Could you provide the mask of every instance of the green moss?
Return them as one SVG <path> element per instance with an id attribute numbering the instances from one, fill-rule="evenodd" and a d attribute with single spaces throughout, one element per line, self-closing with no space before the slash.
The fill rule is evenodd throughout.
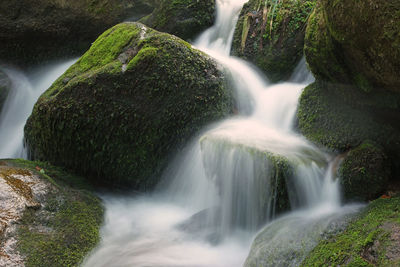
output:
<path id="1" fill-rule="evenodd" d="M 146 60 L 146 57 L 150 57 L 153 58 L 156 56 L 159 49 L 158 48 L 150 47 L 145 47 L 147 48 L 142 48 L 138 53 L 129 63 L 127 67 L 127 69 L 131 69 L 136 66 L 136 64 L 142 60 Z"/>
<path id="2" fill-rule="evenodd" d="M 86 189 L 91 188 L 82 177 L 75 176 L 49 164 L 44 162 L 34 162 L 18 159 L 16 160 L 4 160 L 7 164 L 32 172 L 45 180 L 49 180 L 55 187 L 46 194 L 42 209 L 26 209 L 22 217 L 17 226 L 18 241 L 17 248 L 25 259 L 25 266 L 79 266 L 84 258 L 99 241 L 99 229 L 102 222 L 103 214 L 103 207 L 100 200 Z M 37 171 L 36 167 L 43 168 L 44 172 Z"/>
<path id="3" fill-rule="evenodd" d="M 294 1 L 290 0 L 278 1 L 265 1 L 251 0 L 243 6 L 235 32 L 232 51 L 234 55 L 238 56 L 251 61 L 261 68 L 273 82 L 275 82 L 289 77 L 297 63 L 303 57 L 303 48 L 305 29 L 308 17 L 312 11 L 316 1 Z"/>
<path id="4" fill-rule="evenodd" d="M 392 199 L 380 199 L 373 202 L 353 221 L 352 221 L 344 232 L 330 238 L 319 243 L 317 246 L 303 262 L 301 266 L 360 266 L 398 266 L 399 261 L 387 255 L 387 249 L 394 246 L 396 247 L 399 240 L 395 240 L 391 237 L 393 229 L 399 229 L 400 209 L 400 198 L 394 198 Z"/>
<path id="5" fill-rule="evenodd" d="M 112 28 L 103 33 L 92 45 L 90 50 L 81 57 L 77 63 L 80 72 L 84 72 L 90 69 L 95 69 L 103 66 L 113 61 L 118 57 L 125 46 L 127 46 L 132 39 L 137 37 L 140 31 L 140 28 L 133 28 L 128 24 L 123 24 Z"/>
<path id="6" fill-rule="evenodd" d="M 382 113 L 388 108 L 381 109 L 379 103 L 386 103 L 385 96 L 380 94 L 375 94 L 371 102 L 371 95 L 367 95 L 350 86 L 318 82 L 311 85 L 304 89 L 300 99 L 297 115 L 299 122 L 298 126 L 301 132 L 310 140 L 318 144 L 336 151 L 346 151 L 359 145 L 365 140 L 371 140 L 381 145 L 391 153 L 396 153 L 399 142 L 398 137 L 398 129 L 395 128 L 396 123 L 383 116 L 376 116 L 380 109 Z"/>
<path id="7" fill-rule="evenodd" d="M 345 199 L 360 200 L 364 201 L 369 200 L 376 198 L 386 190 L 389 180 L 391 171 L 390 168 L 390 162 L 382 149 L 368 141 L 366 141 L 358 147 L 350 151 L 341 165 L 338 171 L 344 193 Z"/>
<path id="8" fill-rule="evenodd" d="M 213 24 L 215 16 L 215 0 L 161 0 L 159 3 L 157 8 L 148 16 L 139 21 L 157 30 L 175 35 L 186 40 L 192 39 L 201 32 Z"/>
<path id="9" fill-rule="evenodd" d="M 215 63 L 203 53 L 191 48 L 189 44 L 178 38 L 168 34 L 157 32 L 137 23 L 125 23 L 116 26 L 100 37 L 93 47 L 40 97 L 25 128 L 25 134 L 33 159 L 48 160 L 57 165 L 69 167 L 79 173 L 91 178 L 93 182 L 112 184 L 116 186 L 131 185 L 138 189 L 146 189 L 152 187 L 158 180 L 158 176 L 168 161 L 168 155 L 173 152 L 205 124 L 223 117 L 232 110 L 232 93 L 227 90 L 223 75 Z M 103 62 L 98 51 L 105 51 L 100 44 L 110 45 L 118 40 L 120 52 L 112 51 Z M 93 63 L 93 66 L 87 65 L 81 62 Z M 121 37 L 113 36 L 120 31 Z"/>

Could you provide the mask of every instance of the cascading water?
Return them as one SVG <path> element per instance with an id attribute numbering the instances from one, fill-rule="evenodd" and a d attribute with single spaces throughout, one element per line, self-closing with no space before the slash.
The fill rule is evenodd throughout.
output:
<path id="1" fill-rule="evenodd" d="M 155 193 L 131 198 L 123 197 L 104 196 L 106 215 L 100 246 L 83 262 L 85 266 L 190 266 L 229 267 L 242 266 L 246 259 L 251 241 L 262 225 L 274 219 L 276 210 L 279 176 L 282 171 L 276 161 L 286 162 L 292 176 L 287 185 L 291 208 L 301 210 L 271 222 L 262 232 L 272 240 L 286 244 L 278 251 L 270 250 L 276 257 L 269 262 L 256 266 L 297 265 L 302 256 L 287 262 L 281 261 L 285 246 L 291 243 L 297 245 L 304 237 L 301 233 L 311 233 L 305 251 L 313 246 L 318 238 L 310 232 L 317 229 L 318 234 L 327 229 L 331 222 L 352 211 L 340 209 L 340 198 L 338 184 L 334 179 L 332 157 L 318 149 L 293 130 L 298 99 L 303 88 L 313 80 L 302 61 L 289 82 L 272 85 L 253 67 L 241 60 L 229 56 L 234 29 L 239 12 L 246 0 L 217 0 L 217 20 L 215 25 L 200 36 L 194 46 L 209 54 L 224 66 L 234 88 L 239 115 L 210 126 L 191 141 L 187 147 L 172 161 Z M 286 227 L 291 227 L 294 239 L 284 236 Z M 265 241 L 265 248 L 273 247 L 273 242 Z M 251 256 L 245 263 L 252 263 Z"/>
<path id="2" fill-rule="evenodd" d="M 27 75 L 20 71 L 12 68 L 0 67 L 3 72 L 8 76 L 11 81 L 11 90 L 1 111 L 0 116 L 0 158 L 28 158 L 23 145 L 23 130 L 25 123 L 32 111 L 32 109 L 38 98 L 47 88 L 73 64 L 77 60 L 69 60 L 64 62 L 43 66 Z"/>

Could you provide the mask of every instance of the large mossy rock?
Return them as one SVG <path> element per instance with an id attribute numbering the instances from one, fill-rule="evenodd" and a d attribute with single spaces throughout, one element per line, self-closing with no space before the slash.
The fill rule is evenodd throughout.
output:
<path id="1" fill-rule="evenodd" d="M 40 0 L 36 1 L 24 0 L 13 0 L 0 2 L 0 44 L 0 60 L 15 63 L 23 67 L 46 60 L 62 57 L 68 57 L 80 55 L 89 48 L 91 43 L 104 31 L 115 24 L 132 17 L 139 17 L 152 11 L 151 1 L 137 0 L 120 1 L 116 0 L 96 0 L 92 1 L 80 0 L 69 1 L 59 0 Z"/>
<path id="2" fill-rule="evenodd" d="M 313 250 L 302 263 L 301 266 L 307 267 L 312 266 L 400 266 L 400 253 L 399 249 L 400 245 L 400 197 L 390 199 L 380 199 L 373 202 L 354 220 L 349 225 L 346 230 L 339 234 L 330 237 L 326 240 L 322 240 Z"/>
<path id="3" fill-rule="evenodd" d="M 364 91 L 369 91 L 373 88 L 390 90 L 400 93 L 400 35 L 400 2 L 396 0 L 374 2 L 370 1 L 344 0 L 334 1 L 323 0 L 311 18 L 306 36 L 306 57 L 312 71 L 319 78 L 329 78 L 329 81 L 341 80 L 343 82 L 351 82 Z"/>
<path id="4" fill-rule="evenodd" d="M 154 12 L 139 21 L 159 31 L 170 33 L 186 40 L 191 40 L 207 28 L 212 26 L 215 18 L 215 0 L 160 0 Z"/>
<path id="5" fill-rule="evenodd" d="M 344 197 L 349 200 L 359 200 L 363 201 L 372 200 L 383 194 L 388 185 L 390 177 L 390 162 L 384 152 L 381 148 L 367 141 L 362 144 L 358 147 L 350 151 L 342 163 L 338 171 L 340 180 L 344 193 Z"/>
<path id="6" fill-rule="evenodd" d="M 1 204 L 0 215 L 1 219 L 0 230 L 0 266 L 79 266 L 83 259 L 98 242 L 100 238 L 99 230 L 103 220 L 103 206 L 99 198 L 90 192 L 91 188 L 82 177 L 78 177 L 70 174 L 61 169 L 42 162 L 33 162 L 22 160 L 0 160 L 0 186 Z"/>
<path id="7" fill-rule="evenodd" d="M 252 62 L 264 71 L 270 79 L 274 82 L 288 78 L 303 55 L 303 50 L 305 31 L 308 18 L 315 5 L 316 0 L 304 0 L 296 1 L 290 0 L 272 1 L 249 0 L 242 9 L 235 32 L 232 49 L 233 54 L 248 60 Z"/>
<path id="8" fill-rule="evenodd" d="M 157 176 L 166 164 L 169 156 L 193 134 L 206 124 L 222 118 L 232 111 L 232 93 L 226 88 L 223 74 L 215 62 L 202 52 L 192 49 L 189 44 L 174 36 L 158 32 L 137 23 L 124 23 L 115 26 L 102 34 L 85 54 L 40 97 L 25 127 L 25 136 L 32 158 L 47 160 L 61 166 L 66 166 L 99 182 L 115 185 L 131 185 L 137 189 L 149 188 L 157 182 Z"/>
<path id="9" fill-rule="evenodd" d="M 301 132 L 310 140 L 321 146 L 326 147 L 333 151 L 344 152 L 357 147 L 368 139 L 382 147 L 393 167 L 391 177 L 394 178 L 400 173 L 400 166 L 399 162 L 400 156 L 400 126 L 398 122 L 400 118 L 400 95 L 388 92 L 373 92 L 367 93 L 357 89 L 352 86 L 327 83 L 323 82 L 317 82 L 305 88 L 301 96 L 297 115 L 298 119 L 298 126 Z"/>
<path id="10" fill-rule="evenodd" d="M 11 87 L 11 82 L 7 75 L 0 69 L 0 114 L 5 101 L 10 91 Z"/>

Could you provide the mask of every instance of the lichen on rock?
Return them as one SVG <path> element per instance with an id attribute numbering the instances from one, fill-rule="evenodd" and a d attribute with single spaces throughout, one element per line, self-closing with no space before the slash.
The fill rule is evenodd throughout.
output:
<path id="1" fill-rule="evenodd" d="M 99 239 L 99 230 L 103 216 L 103 208 L 99 199 L 88 191 L 89 187 L 84 184 L 83 178 L 68 174 L 60 169 L 43 162 L 32 162 L 21 160 L 2 160 L 0 164 L 0 237 L 2 241 L 0 247 L 0 265 L 5 266 L 78 266 L 82 261 L 84 257 L 97 243 Z"/>

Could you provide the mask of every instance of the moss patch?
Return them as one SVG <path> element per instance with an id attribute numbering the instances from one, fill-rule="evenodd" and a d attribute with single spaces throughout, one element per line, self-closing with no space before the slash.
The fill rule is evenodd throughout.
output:
<path id="1" fill-rule="evenodd" d="M 87 190 L 91 187 L 85 183 L 83 178 L 71 175 L 59 168 L 55 167 L 43 162 L 33 162 L 22 160 L 4 160 L 7 164 L 23 169 L 17 169 L 23 172 L 34 173 L 44 180 L 47 180 L 54 185 L 53 189 L 48 192 L 42 204 L 44 208 L 38 209 L 26 209 L 22 217 L 17 226 L 17 248 L 24 257 L 26 266 L 79 266 L 86 254 L 99 242 L 99 229 L 102 222 L 103 214 L 103 207 L 100 200 Z M 36 166 L 44 169 L 45 173 L 37 171 Z"/>
<path id="2" fill-rule="evenodd" d="M 251 61 L 261 68 L 273 82 L 288 78 L 303 55 L 303 49 L 305 30 L 308 18 L 314 7 L 316 1 L 307 0 L 295 1 L 291 0 L 275 1 L 270 1 L 250 0 L 242 9 L 235 32 L 232 50 L 234 55 L 238 56 Z"/>
<path id="3" fill-rule="evenodd" d="M 398 246 L 399 241 L 398 230 L 400 226 L 400 197 L 389 199 L 380 199 L 373 202 L 350 224 L 344 232 L 319 243 L 317 246 L 304 261 L 301 266 L 372 266 L 400 266 L 400 256 L 397 249 L 397 255 L 393 255 L 393 247 Z"/>

